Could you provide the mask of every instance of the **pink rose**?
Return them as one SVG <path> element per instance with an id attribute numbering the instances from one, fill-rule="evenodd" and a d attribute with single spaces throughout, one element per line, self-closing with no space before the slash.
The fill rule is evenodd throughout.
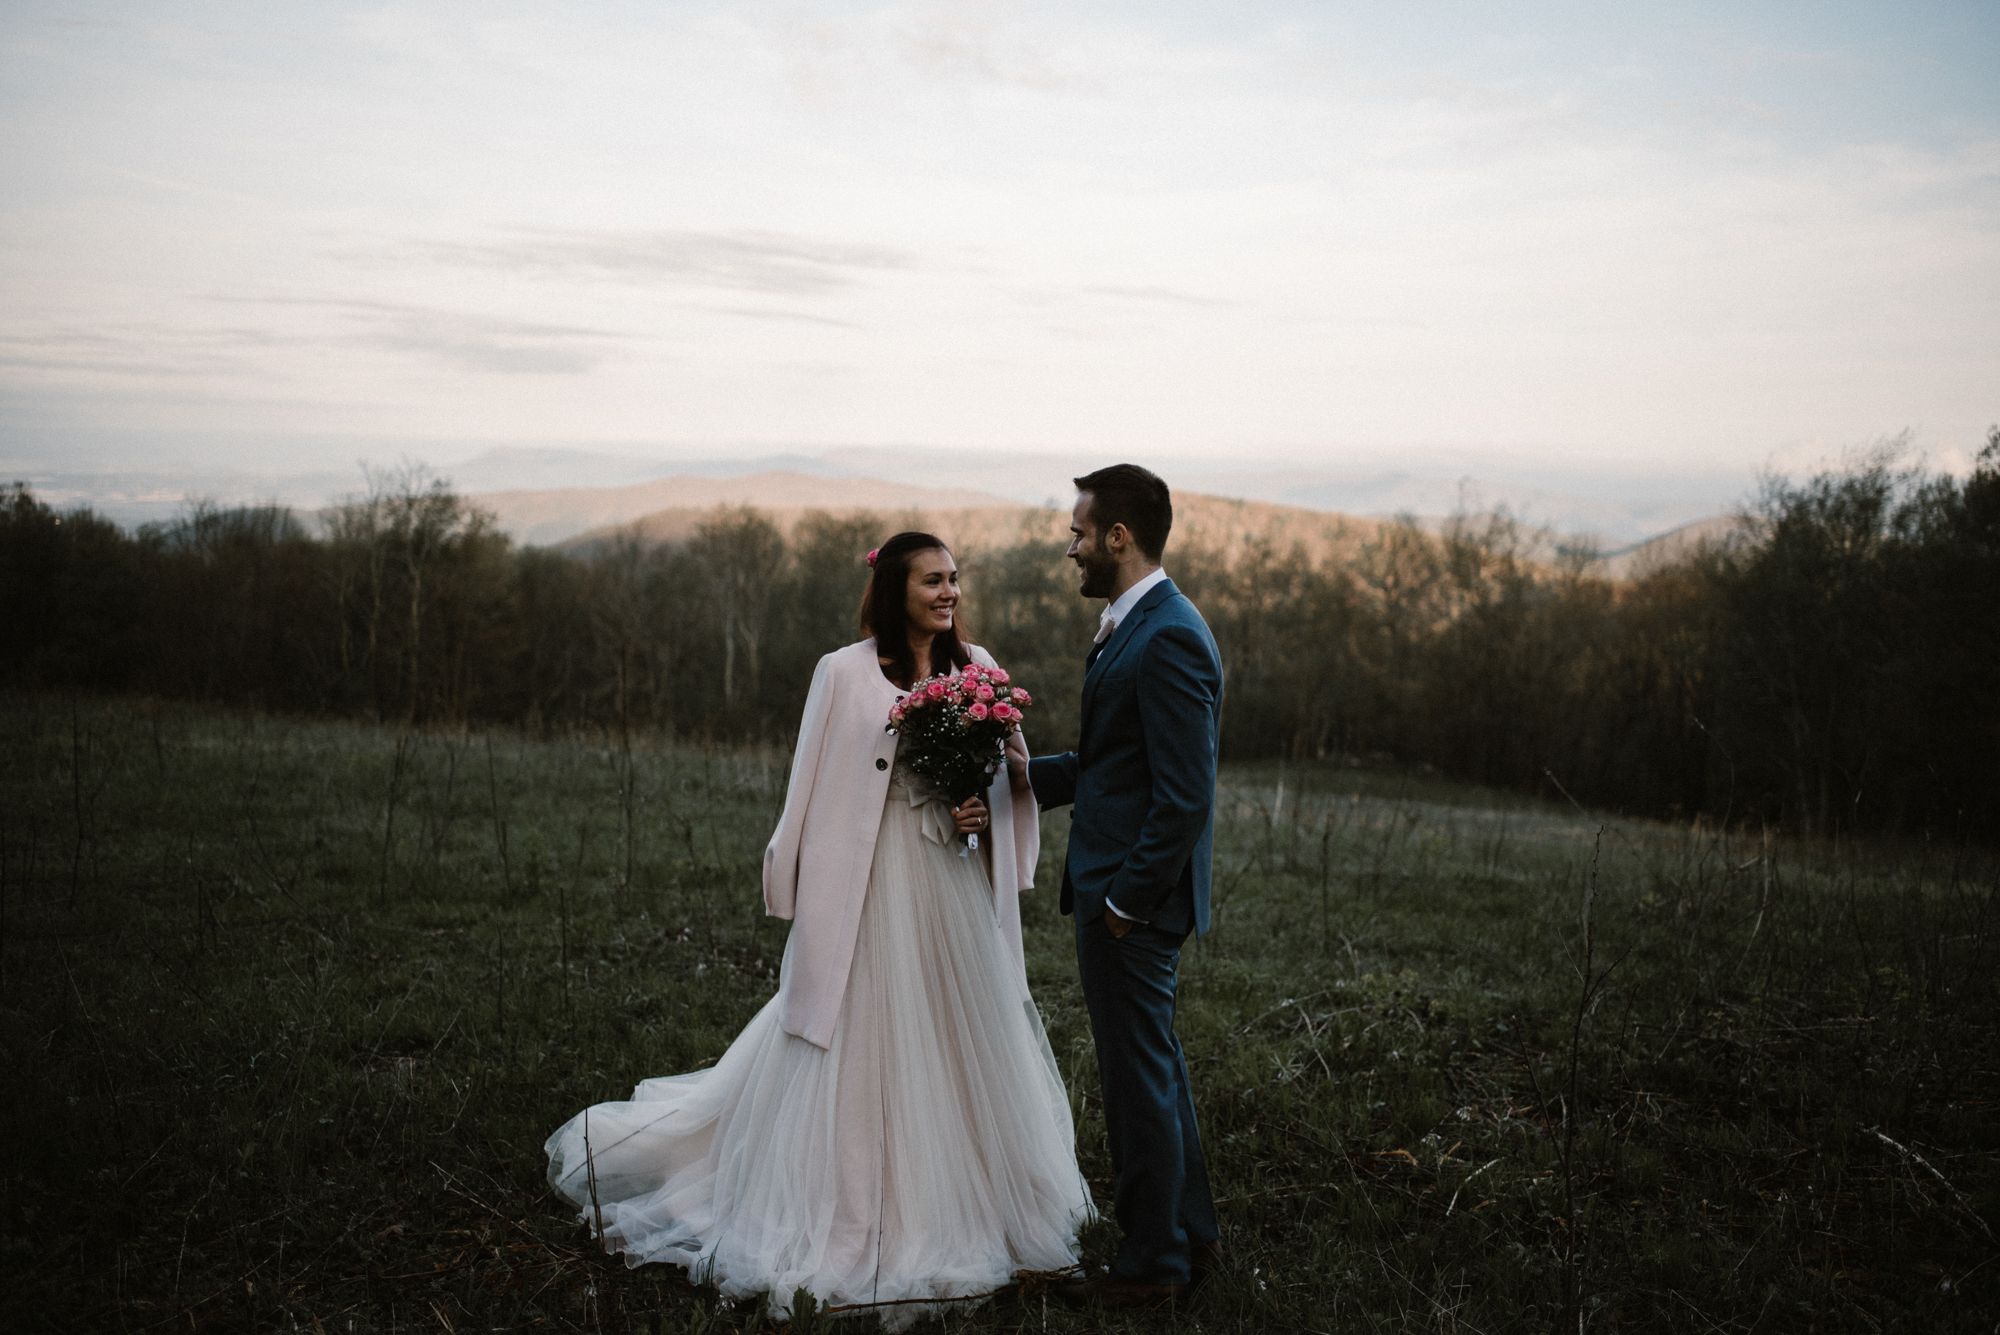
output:
<path id="1" fill-rule="evenodd" d="M 977 720 L 982 720 L 986 718 L 989 712 L 988 708 L 984 703 L 975 702 L 966 710 L 968 717 Z"/>
<path id="2" fill-rule="evenodd" d="M 928 686 L 925 693 L 932 699 L 943 699 L 947 693 L 948 688 L 943 681 L 932 681 Z"/>
<path id="3" fill-rule="evenodd" d="M 1005 703 L 996 703 L 990 710 L 991 716 L 997 720 L 1004 722 L 1011 721 L 1018 713 Z"/>
<path id="4" fill-rule="evenodd" d="M 980 701 L 989 702 L 995 699 L 995 691 L 989 686 L 982 684 L 977 687 L 975 694 Z"/>
<path id="5" fill-rule="evenodd" d="M 1019 706 L 1027 706 L 1032 705 L 1033 701 L 1029 693 L 1025 689 L 1015 688 L 1010 693 L 1010 700 L 1012 704 Z"/>
<path id="6" fill-rule="evenodd" d="M 994 668 L 989 671 L 988 675 L 990 680 L 998 684 L 1006 684 L 1010 680 L 1009 675 L 1004 669 Z"/>

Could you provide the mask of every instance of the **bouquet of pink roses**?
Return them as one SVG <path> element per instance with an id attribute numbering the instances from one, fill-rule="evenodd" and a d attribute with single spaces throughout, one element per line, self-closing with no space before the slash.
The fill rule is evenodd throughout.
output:
<path id="1" fill-rule="evenodd" d="M 900 736 L 899 758 L 956 806 L 985 791 L 995 773 L 1005 764 L 1004 742 L 1033 701 L 1028 691 L 1011 685 L 1007 671 L 973 663 L 953 673 L 932 676 L 917 683 L 890 711 L 887 731 Z M 977 848 L 977 835 L 968 836 L 968 847 Z"/>

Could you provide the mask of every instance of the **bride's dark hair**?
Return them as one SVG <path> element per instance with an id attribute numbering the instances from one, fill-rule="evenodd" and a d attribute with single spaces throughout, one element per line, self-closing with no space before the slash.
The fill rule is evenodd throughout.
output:
<path id="1" fill-rule="evenodd" d="M 858 617 L 860 629 L 874 637 L 879 657 L 891 659 L 891 678 L 904 689 L 914 684 L 915 661 L 909 638 L 907 591 L 910 562 L 917 553 L 930 550 L 950 551 L 942 540 L 928 533 L 909 531 L 896 534 L 879 548 L 868 586 L 863 594 Z M 959 632 L 963 629 L 962 599 L 952 627 L 938 634 L 932 645 L 931 664 L 933 672 L 967 665 L 972 662 Z"/>

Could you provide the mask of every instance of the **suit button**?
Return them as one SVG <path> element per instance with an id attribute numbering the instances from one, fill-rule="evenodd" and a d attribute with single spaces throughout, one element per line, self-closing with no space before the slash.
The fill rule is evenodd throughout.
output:
<path id="1" fill-rule="evenodd" d="M 878 771 L 887 769 L 888 763 L 886 759 L 880 758 L 875 759 L 875 766 Z"/>

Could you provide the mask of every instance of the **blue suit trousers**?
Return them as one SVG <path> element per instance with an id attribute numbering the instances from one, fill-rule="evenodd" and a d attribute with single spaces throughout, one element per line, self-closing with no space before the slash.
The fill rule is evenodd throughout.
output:
<path id="1" fill-rule="evenodd" d="M 1174 1031 L 1177 963 L 1185 935 L 1138 923 L 1122 938 L 1113 936 L 1100 916 L 1077 914 L 1076 937 L 1081 984 L 1094 1035 L 1115 1184 L 1114 1215 L 1124 1235 L 1113 1269 L 1126 1278 L 1144 1283 L 1178 1284 L 1190 1281 L 1190 1247 L 1215 1242 L 1219 1234 L 1181 1045 Z"/>

